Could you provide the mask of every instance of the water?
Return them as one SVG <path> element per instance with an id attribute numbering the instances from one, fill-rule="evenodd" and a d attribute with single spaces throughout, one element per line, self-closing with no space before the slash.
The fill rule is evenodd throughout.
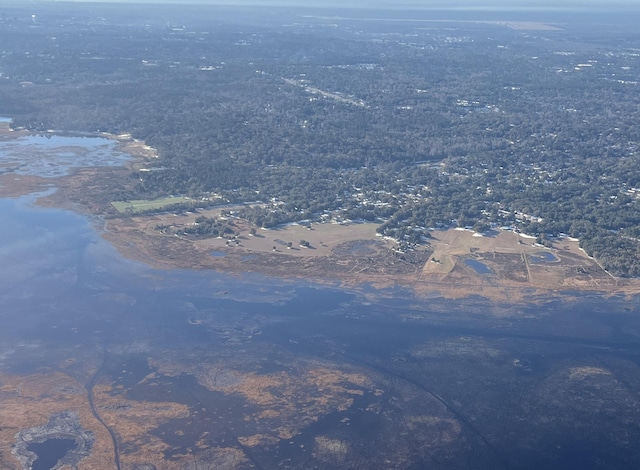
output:
<path id="1" fill-rule="evenodd" d="M 56 466 L 60 459 L 61 459 L 71 450 L 77 445 L 73 439 L 49 439 L 41 443 L 33 443 L 28 446 L 28 450 L 34 453 L 38 456 L 32 466 L 32 470 L 50 470 Z"/>
<path id="2" fill-rule="evenodd" d="M 203 438 L 210 447 L 232 435 L 247 436 L 268 434 L 291 420 L 295 433 L 290 437 L 252 447 L 253 456 L 268 468 L 300 461 L 298 468 L 310 468 L 320 461 L 312 456 L 324 452 L 336 459 L 335 448 L 352 449 L 340 458 L 365 459 L 371 469 L 386 454 L 436 468 L 447 468 L 452 458 L 458 465 L 490 468 L 504 462 L 517 468 L 567 468 L 571 449 L 582 449 L 595 435 L 599 443 L 575 461 L 593 463 L 615 453 L 625 466 L 640 461 L 640 432 L 628 418 L 638 416 L 640 375 L 640 325 L 637 300 L 589 298 L 576 302 L 560 300 L 533 306 L 496 306 L 484 301 L 418 300 L 400 289 L 373 302 L 356 292 L 254 276 L 232 277 L 210 272 L 158 271 L 119 258 L 81 217 L 66 211 L 34 208 L 26 199 L 0 200 L 2 236 L 0 370 L 33 378 L 37 372 L 75 360 L 79 372 L 92 364 L 101 367 L 102 380 L 127 393 L 127 402 L 179 403 L 199 413 L 162 420 L 148 431 L 167 444 L 166 459 L 182 455 Z M 507 320 L 489 314 L 495 309 L 509 309 L 514 316 Z M 554 447 L 569 434 L 574 440 L 561 453 Z M 258 394 L 254 400 L 249 389 L 235 388 L 248 379 Z M 219 386 L 207 389 L 215 371 Z M 287 407 L 281 409 L 276 395 L 284 398 Z M 358 394 L 342 391 L 341 383 Z M 423 447 L 437 438 L 440 445 Z M 246 415 L 264 418 L 245 421 Z M 401 437 L 410 430 L 412 440 Z M 625 442 L 614 437 L 623 432 Z"/>
<path id="3" fill-rule="evenodd" d="M 44 272 L 50 278 L 56 273 L 61 276 L 65 273 L 71 274 L 68 256 L 78 256 L 86 249 L 88 244 L 98 240 L 87 221 L 80 217 L 69 212 L 36 208 L 31 204 L 32 198 L 23 198 L 19 199 L 0 199 L 0 224 L 3 228 L 0 232 L 0 257 L 3 267 L 0 271 L 0 293 L 22 285 L 21 291 L 27 292 L 29 285 L 23 284 L 35 276 L 42 276 Z"/>
<path id="4" fill-rule="evenodd" d="M 479 298 L 453 301 L 436 297 L 421 299 L 402 288 L 350 290 L 252 275 L 234 276 L 207 271 L 157 270 L 121 258 L 94 230 L 85 218 L 68 211 L 35 208 L 32 197 L 0 200 L 0 378 L 4 387 L 0 400 L 0 455 L 9 456 L 18 428 L 9 411 L 35 417 L 21 426 L 38 427 L 54 409 L 88 413 L 87 395 L 92 395 L 97 413 L 116 435 L 115 441 L 101 440 L 92 448 L 117 449 L 124 469 L 134 442 L 139 463 L 164 458 L 200 466 L 229 462 L 232 448 L 240 469 L 252 463 L 263 468 L 388 468 L 387 459 L 407 468 L 550 468 L 637 468 L 640 461 L 640 326 L 639 299 L 580 294 L 537 299 L 529 305 L 496 304 Z M 73 441 L 52 434 L 38 449 L 41 468 L 51 468 Z M 89 413 L 79 420 L 101 439 L 109 435 Z M 114 453 L 107 452 L 102 467 L 113 468 Z"/>
<path id="5" fill-rule="evenodd" d="M 529 256 L 531 263 L 550 263 L 558 261 L 558 259 L 553 253 L 549 252 L 538 252 Z"/>
<path id="6" fill-rule="evenodd" d="M 120 166 L 130 160 L 130 155 L 117 150 L 117 141 L 104 138 L 54 135 L 26 135 L 16 139 L 0 140 L 0 173 L 11 173 L 21 175 L 30 175 L 51 178 L 67 175 L 74 168 L 98 166 Z"/>
<path id="7" fill-rule="evenodd" d="M 464 261 L 466 265 L 470 266 L 476 273 L 481 274 L 489 274 L 492 272 L 490 268 L 488 266 L 481 262 L 477 260 L 473 259 L 465 259 Z"/>

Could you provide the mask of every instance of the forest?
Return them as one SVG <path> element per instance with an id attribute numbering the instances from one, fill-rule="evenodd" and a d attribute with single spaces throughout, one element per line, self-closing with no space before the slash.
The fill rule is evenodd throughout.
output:
<path id="1" fill-rule="evenodd" d="M 556 18 L 553 27 L 541 20 L 536 27 L 513 27 L 491 21 L 470 21 L 462 13 L 410 12 L 392 21 L 370 19 L 376 12 L 344 11 L 340 17 L 318 10 L 215 8 L 202 9 L 91 5 L 71 7 L 50 5 L 0 8 L 0 116 L 13 117 L 12 126 L 38 132 L 50 130 L 127 133 L 157 149 L 159 157 L 146 172 L 131 172 L 132 189 L 113 188 L 113 201 L 179 195 L 201 198 L 216 194 L 225 203 L 250 203 L 238 214 L 258 226 L 270 227 L 289 222 L 358 219 L 379 222 L 379 233 L 396 239 L 404 251 L 428 243 L 432 229 L 465 226 L 481 232 L 502 227 L 533 235 L 545 245 L 562 236 L 579 237 L 582 248 L 614 276 L 640 277 L 640 35 L 632 21 L 617 16 L 596 31 L 587 25 L 596 18 Z M 201 230 L 217 234 L 229 229 L 209 224 Z"/>

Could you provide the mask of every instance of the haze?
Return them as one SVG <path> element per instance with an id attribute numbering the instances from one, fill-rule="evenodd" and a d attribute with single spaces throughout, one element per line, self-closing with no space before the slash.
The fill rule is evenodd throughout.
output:
<path id="1" fill-rule="evenodd" d="M 364 8 L 379 7 L 400 9 L 405 8 L 491 10 L 529 10 L 588 9 L 609 9 L 637 7 L 637 2 L 630 0 L 603 1 L 599 0 L 586 1 L 582 0 L 565 0 L 560 7 L 557 2 L 552 0 L 532 0 L 498 1 L 492 0 L 481 2 L 470 0 L 461 0 L 450 2 L 439 0 L 424 1 L 416 0 L 406 0 L 402 2 L 396 2 L 385 0 L 340 2 L 333 0 L 188 0 L 184 1 L 176 0 L 139 0 L 132 2 L 125 0 L 66 0 L 70 2 L 85 3 L 133 3 L 156 4 L 191 4 L 214 5 L 260 5 L 283 6 L 302 6 L 319 7 L 334 6 Z M 57 0 L 43 0 L 39 2 L 32 0 L 21 0 L 16 3 L 50 3 L 57 2 Z M 0 4 L 15 5 L 15 0 L 0 0 Z"/>

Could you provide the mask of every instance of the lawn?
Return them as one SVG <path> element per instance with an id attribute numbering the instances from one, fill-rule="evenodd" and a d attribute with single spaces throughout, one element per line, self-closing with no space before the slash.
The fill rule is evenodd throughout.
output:
<path id="1" fill-rule="evenodd" d="M 141 200 L 115 201 L 111 202 L 112 206 L 120 213 L 125 213 L 129 211 L 132 213 L 138 213 L 156 210 L 161 210 L 166 207 L 177 204 L 193 202 L 193 199 L 185 197 L 166 197 L 152 200 Z"/>

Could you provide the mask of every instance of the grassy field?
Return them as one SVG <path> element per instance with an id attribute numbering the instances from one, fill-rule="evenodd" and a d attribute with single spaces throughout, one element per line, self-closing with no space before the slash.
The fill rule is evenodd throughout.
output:
<path id="1" fill-rule="evenodd" d="M 192 199 L 185 197 L 167 197 L 163 198 L 150 200 L 141 200 L 117 201 L 111 202 L 112 206 L 120 213 L 125 213 L 129 211 L 132 213 L 137 213 L 154 210 L 160 210 L 164 208 L 175 204 L 193 202 Z"/>

